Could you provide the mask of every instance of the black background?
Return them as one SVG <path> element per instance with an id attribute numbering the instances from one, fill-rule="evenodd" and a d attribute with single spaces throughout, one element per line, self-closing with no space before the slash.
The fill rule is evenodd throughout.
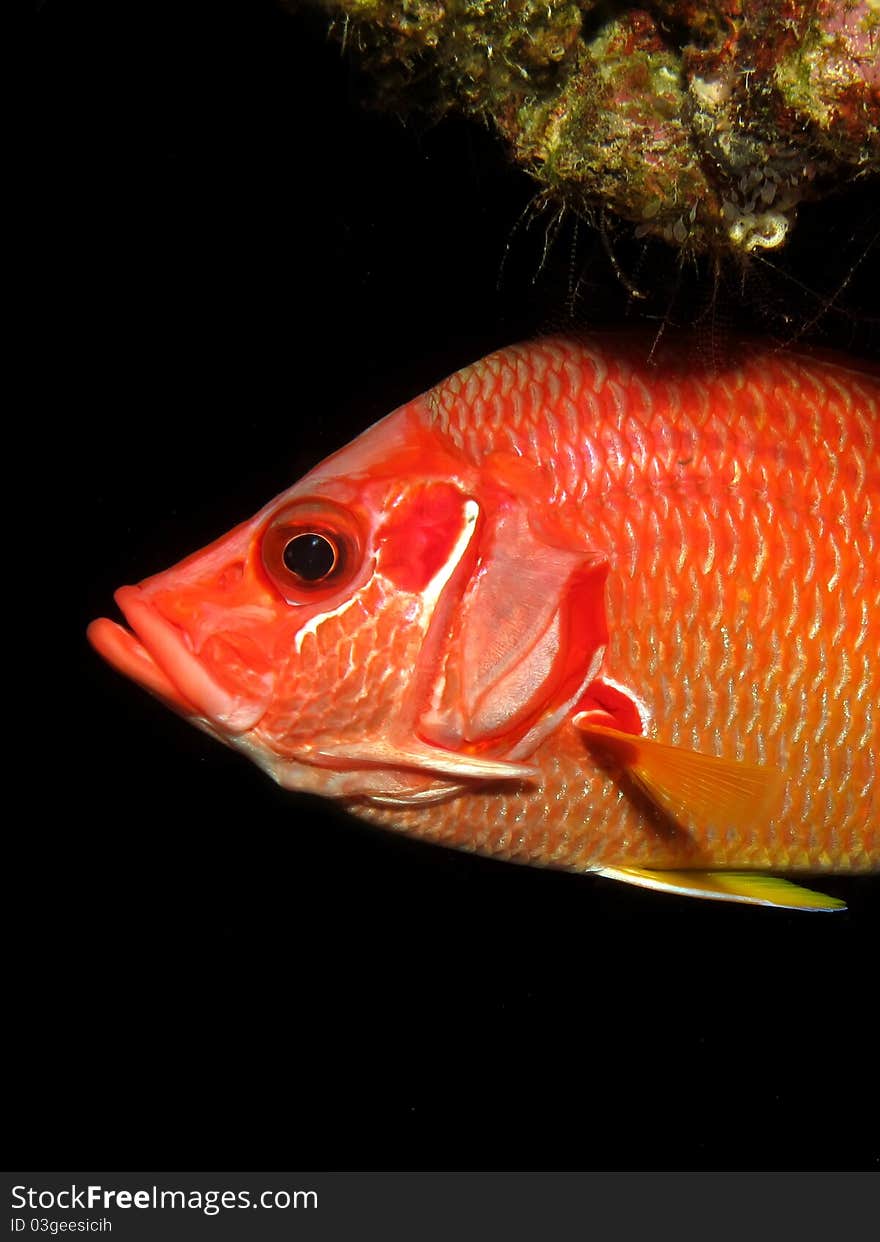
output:
<path id="1" fill-rule="evenodd" d="M 246 761 L 199 734 L 105 667 L 84 643 L 87 621 L 110 610 L 112 589 L 165 567 L 232 526 L 377 417 L 493 347 L 552 328 L 667 314 L 677 279 L 673 256 L 611 237 L 616 257 L 649 295 L 636 307 L 611 269 L 598 233 L 528 211 L 534 189 L 477 125 L 407 122 L 363 109 L 366 88 L 316 15 L 285 13 L 267 0 L 133 5 L 44 2 L 25 56 L 24 141 L 26 386 L 21 425 L 31 442 L 7 459 L 24 570 L 17 614 L 26 684 L 20 751 L 7 770 L 11 826 L 6 883 L 13 917 L 7 959 L 12 1081 L 22 1104 L 7 1120 L 19 1163 L 113 1167 L 560 1168 L 878 1168 L 879 1164 L 876 989 L 880 882 L 837 879 L 820 886 L 850 901 L 846 915 L 808 916 L 676 900 L 597 880 L 492 863 L 374 832 L 322 803 L 280 792 Z M 700 319 L 704 334 L 739 326 L 877 353 L 877 249 L 859 261 L 877 229 L 873 184 L 805 210 L 787 254 L 723 271 L 711 314 L 708 264 L 684 271 L 670 315 Z"/>

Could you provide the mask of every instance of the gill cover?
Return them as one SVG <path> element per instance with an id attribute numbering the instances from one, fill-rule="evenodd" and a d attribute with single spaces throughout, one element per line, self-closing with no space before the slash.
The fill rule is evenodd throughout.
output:
<path id="1" fill-rule="evenodd" d="M 584 547 L 561 546 L 533 528 L 521 503 L 495 505 L 484 517 L 475 563 L 455 607 L 453 624 L 448 625 L 428 703 L 417 724 L 422 739 L 444 748 L 489 746 L 509 739 L 519 756 L 540 740 L 598 671 L 607 640 L 604 606 L 604 586 L 608 564 Z"/>

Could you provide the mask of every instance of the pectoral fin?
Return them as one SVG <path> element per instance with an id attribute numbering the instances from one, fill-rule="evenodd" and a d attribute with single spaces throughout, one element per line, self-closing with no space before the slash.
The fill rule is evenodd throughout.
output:
<path id="1" fill-rule="evenodd" d="M 655 871 L 626 868 L 601 868 L 597 874 L 641 887 L 687 896 L 795 910 L 829 911 L 847 909 L 843 901 L 807 889 L 781 878 L 761 873 L 712 872 L 706 871 Z"/>
<path id="2" fill-rule="evenodd" d="M 589 711 L 574 716 L 573 722 L 588 742 L 604 752 L 624 769 L 650 799 L 683 824 L 712 822 L 741 829 L 770 816 L 782 790 L 782 774 L 776 769 L 708 755 L 681 747 L 664 744 L 637 734 L 631 734 L 593 723 Z"/>

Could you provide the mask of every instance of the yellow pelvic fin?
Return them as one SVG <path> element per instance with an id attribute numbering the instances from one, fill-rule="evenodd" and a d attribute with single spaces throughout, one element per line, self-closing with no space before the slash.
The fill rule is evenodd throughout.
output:
<path id="1" fill-rule="evenodd" d="M 778 877 L 757 872 L 751 873 L 700 871 L 658 871 L 612 867 L 599 869 L 598 874 L 638 886 L 683 896 L 691 896 L 714 900 L 768 906 L 783 909 L 821 911 L 846 910 L 846 905 L 842 900 L 815 892 Z"/>
<path id="2" fill-rule="evenodd" d="M 743 829 L 769 817 L 782 792 L 783 778 L 777 769 L 716 757 L 592 723 L 586 712 L 575 716 L 572 721 L 589 743 L 604 751 L 624 768 L 651 800 L 681 822 L 713 823 Z"/>

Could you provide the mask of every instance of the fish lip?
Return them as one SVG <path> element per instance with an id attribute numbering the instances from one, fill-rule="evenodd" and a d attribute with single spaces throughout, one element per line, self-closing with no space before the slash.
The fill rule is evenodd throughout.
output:
<path id="1" fill-rule="evenodd" d="M 183 633 L 150 605 L 140 587 L 121 587 L 113 596 L 131 630 L 107 618 L 99 618 L 88 627 L 87 636 L 94 647 L 112 666 L 167 702 L 173 709 L 187 716 L 202 718 L 227 734 L 242 734 L 255 727 L 263 717 L 271 699 L 271 690 L 258 698 L 230 691 L 221 685 L 194 654 Z"/>
<path id="2" fill-rule="evenodd" d="M 93 648 L 114 669 L 157 697 L 174 710 L 187 717 L 198 716 L 198 710 L 195 705 L 185 698 L 145 647 L 130 629 L 109 618 L 100 617 L 89 624 L 85 635 Z"/>

